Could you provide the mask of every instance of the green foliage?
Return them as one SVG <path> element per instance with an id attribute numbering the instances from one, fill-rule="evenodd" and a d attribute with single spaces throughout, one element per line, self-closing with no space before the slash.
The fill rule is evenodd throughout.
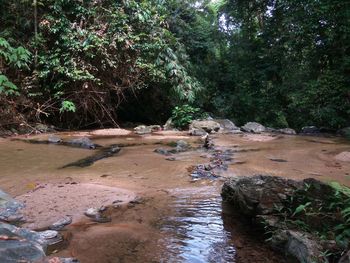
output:
<path id="1" fill-rule="evenodd" d="M 303 188 L 296 191 L 292 196 L 284 205 L 284 206 L 276 210 L 276 214 L 282 218 L 286 224 L 292 227 L 316 234 L 322 239 L 331 239 L 336 241 L 339 246 L 345 250 L 350 245 L 350 188 L 346 187 L 335 182 L 329 184 L 333 187 L 330 192 L 325 196 L 320 196 L 319 190 L 324 195 L 325 193 L 316 186 L 306 184 Z"/>
<path id="2" fill-rule="evenodd" d="M 187 128 L 188 126 L 193 120 L 198 119 L 203 117 L 204 115 L 200 108 L 196 108 L 191 106 L 187 104 L 184 105 L 175 107 L 172 112 L 172 120 L 175 127 L 183 129 L 183 128 Z"/>
<path id="3" fill-rule="evenodd" d="M 76 111 L 76 107 L 74 103 L 70 101 L 65 100 L 64 102 L 63 100 L 60 110 L 61 113 L 66 111 L 69 112 L 74 112 Z"/>

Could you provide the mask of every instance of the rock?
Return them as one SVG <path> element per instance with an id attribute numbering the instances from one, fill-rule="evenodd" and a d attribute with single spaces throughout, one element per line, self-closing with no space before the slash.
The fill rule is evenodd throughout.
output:
<path id="1" fill-rule="evenodd" d="M 190 146 L 186 141 L 180 140 L 176 142 L 176 152 L 183 152 L 187 151 L 190 147 Z"/>
<path id="2" fill-rule="evenodd" d="M 346 127 L 346 128 L 341 129 L 336 133 L 338 134 L 345 137 L 350 137 L 350 127 Z"/>
<path id="3" fill-rule="evenodd" d="M 12 263 L 23 262 L 37 262 L 43 260 L 45 257 L 45 242 L 39 234 L 33 231 L 16 227 L 5 223 L 0 223 L 0 262 Z"/>
<path id="4" fill-rule="evenodd" d="M 282 128 L 284 129 L 279 129 L 278 132 L 284 134 L 291 135 L 295 135 L 297 134 L 295 130 L 290 128 Z"/>
<path id="5" fill-rule="evenodd" d="M 41 123 L 37 124 L 36 123 L 35 129 L 40 132 L 43 133 L 45 133 L 53 131 L 53 129 L 48 126 L 44 124 L 39 124 Z"/>
<path id="6" fill-rule="evenodd" d="M 92 219 L 94 221 L 100 223 L 104 223 L 111 222 L 111 218 L 107 217 L 103 215 L 102 214 L 103 210 L 105 210 L 105 208 L 90 208 L 86 210 L 84 214 L 88 217 Z"/>
<path id="7" fill-rule="evenodd" d="M 277 133 L 279 131 L 277 129 L 270 127 L 266 127 L 265 130 L 265 132 L 273 133 Z"/>
<path id="8" fill-rule="evenodd" d="M 46 263 L 79 263 L 79 260 L 74 258 L 65 258 L 55 257 L 51 257 L 49 258 L 45 258 L 47 259 L 43 262 Z"/>
<path id="9" fill-rule="evenodd" d="M 260 133 L 265 131 L 267 129 L 264 126 L 256 122 L 249 122 L 247 123 L 243 126 L 241 128 L 243 131 L 255 133 Z"/>
<path id="10" fill-rule="evenodd" d="M 0 220 L 8 222 L 20 222 L 24 220 L 22 213 L 21 215 L 19 211 L 19 210 L 24 207 L 24 204 L 17 201 L 4 192 L 0 190 Z"/>
<path id="11" fill-rule="evenodd" d="M 63 140 L 59 137 L 54 135 L 50 135 L 48 138 L 48 143 L 55 143 L 53 144 L 61 143 Z"/>
<path id="12" fill-rule="evenodd" d="M 167 156 L 171 155 L 171 152 L 170 154 L 169 150 L 161 148 L 158 148 L 153 151 L 159 154 Z"/>
<path id="13" fill-rule="evenodd" d="M 301 131 L 302 134 L 313 134 L 318 133 L 321 131 L 315 126 L 306 126 L 302 128 Z"/>
<path id="14" fill-rule="evenodd" d="M 175 128 L 173 123 L 172 118 L 169 118 L 165 124 L 164 123 L 163 128 L 165 131 L 169 130 L 173 130 Z"/>
<path id="15" fill-rule="evenodd" d="M 291 196 L 296 189 L 302 185 L 302 183 L 278 177 L 262 175 L 251 177 L 243 177 L 239 179 L 233 178 L 226 181 L 223 187 L 222 192 L 223 199 L 229 202 L 239 209 L 240 212 L 247 216 L 266 215 L 272 213 L 276 206 L 282 206 L 282 201 L 280 197 L 280 193 L 286 196 Z"/>
<path id="16" fill-rule="evenodd" d="M 350 249 L 348 252 L 344 254 L 338 262 L 339 263 L 350 263 Z"/>
<path id="17" fill-rule="evenodd" d="M 61 230 L 67 225 L 71 224 L 72 222 L 72 217 L 70 216 L 65 216 L 63 217 L 54 223 L 50 226 L 49 225 L 49 229 L 54 230 Z"/>
<path id="18" fill-rule="evenodd" d="M 205 132 L 209 133 L 213 132 L 217 132 L 219 131 L 221 126 L 220 125 L 218 122 L 211 120 L 194 120 L 190 125 L 190 126 L 189 130 L 196 129 L 204 130 Z M 203 133 L 201 136 L 204 135 Z"/>
<path id="19" fill-rule="evenodd" d="M 241 133 L 241 132 L 240 128 L 235 125 L 231 120 L 227 119 L 214 119 L 214 121 L 220 124 L 221 130 L 224 133 Z"/>
<path id="20" fill-rule="evenodd" d="M 67 142 L 67 144 L 72 146 L 84 148 L 89 149 L 95 149 L 99 146 L 95 144 L 90 140 L 90 139 L 86 137 L 82 137 L 82 138 L 73 139 Z"/>
<path id="21" fill-rule="evenodd" d="M 301 262 L 309 263 L 322 262 L 328 261 L 320 255 L 322 255 L 322 246 L 319 245 L 319 242 L 314 239 L 314 237 L 304 232 L 292 231 L 288 230 L 287 233 L 287 243 L 285 249 L 288 253 L 296 258 Z"/>
<path id="22" fill-rule="evenodd" d="M 189 134 L 192 136 L 204 136 L 209 133 L 207 133 L 207 132 L 202 129 L 190 128 L 189 130 Z"/>
<path id="23" fill-rule="evenodd" d="M 154 132 L 159 131 L 161 130 L 161 126 L 159 125 L 151 125 L 149 126 L 141 125 L 134 128 L 135 133 L 140 135 L 147 134 Z"/>

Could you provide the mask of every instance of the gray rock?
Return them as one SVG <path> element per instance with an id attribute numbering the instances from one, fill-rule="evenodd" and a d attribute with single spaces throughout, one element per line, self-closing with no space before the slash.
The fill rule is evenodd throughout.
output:
<path id="1" fill-rule="evenodd" d="M 205 130 L 201 129 L 191 128 L 189 130 L 189 134 L 192 136 L 204 136 L 208 134 Z"/>
<path id="2" fill-rule="evenodd" d="M 287 230 L 287 240 L 285 249 L 288 253 L 296 258 L 301 262 L 309 263 L 324 262 L 328 261 L 320 255 L 322 255 L 322 246 L 319 245 L 319 242 L 314 239 L 314 237 L 306 233 L 295 231 Z"/>
<path id="3" fill-rule="evenodd" d="M 301 133 L 306 134 L 313 134 L 318 133 L 320 132 L 319 128 L 318 128 L 315 126 L 306 126 L 301 129 Z"/>
<path id="4" fill-rule="evenodd" d="M 62 142 L 62 139 L 59 137 L 54 135 L 50 135 L 48 138 L 48 142 L 51 143 L 55 143 L 53 144 L 60 143 Z"/>
<path id="5" fill-rule="evenodd" d="M 295 130 L 290 128 L 282 128 L 284 129 L 279 129 L 278 132 L 284 134 L 291 135 L 295 135 L 297 134 Z"/>
<path id="6" fill-rule="evenodd" d="M 54 258 L 50 257 L 49 259 L 49 257 L 43 262 L 46 263 L 54 262 L 61 263 L 79 263 L 79 260 L 74 258 L 68 258 L 52 257 Z"/>
<path id="7" fill-rule="evenodd" d="M 298 182 L 278 177 L 263 175 L 259 175 L 252 177 L 243 177 L 237 180 L 237 178 L 231 179 L 225 182 L 222 191 L 222 195 L 224 200 L 229 202 L 239 209 L 240 212 L 247 216 L 266 215 L 272 213 L 276 206 L 282 206 L 281 193 L 285 196 L 291 196 L 298 187 L 302 186 L 302 182 Z"/>
<path id="8" fill-rule="evenodd" d="M 217 132 L 219 131 L 221 126 L 220 125 L 218 122 L 211 120 L 194 120 L 190 125 L 190 126 L 189 130 L 196 129 L 204 130 L 204 131 L 208 133 Z"/>
<path id="9" fill-rule="evenodd" d="M 82 137 L 82 138 L 73 139 L 67 142 L 68 145 L 72 145 L 72 146 L 84 148 L 89 149 L 93 149 L 97 148 L 98 145 L 94 144 L 90 139 L 86 137 Z"/>
<path id="10" fill-rule="evenodd" d="M 5 223 L 0 223 L 0 235 L 3 237 L 0 240 L 0 262 L 12 263 L 23 262 L 37 262 L 43 260 L 45 257 L 45 242 L 39 234 L 33 231 L 16 227 Z"/>
<path id="11" fill-rule="evenodd" d="M 186 141 L 180 140 L 176 142 L 176 152 L 183 152 L 187 151 L 190 147 L 190 146 Z"/>
<path id="12" fill-rule="evenodd" d="M 4 192 L 0 190 L 0 220 L 8 222 L 15 222 L 24 221 L 24 219 L 22 214 L 20 214 L 19 210 L 25 206 L 21 203 L 17 201 Z"/>
<path id="13" fill-rule="evenodd" d="M 67 225 L 71 224 L 72 222 L 72 217 L 67 215 L 68 216 L 65 216 L 60 219 L 54 223 L 50 226 L 49 225 L 49 229 L 54 230 L 61 230 Z"/>
<path id="14" fill-rule="evenodd" d="M 348 252 L 344 254 L 338 262 L 339 263 L 350 263 L 350 249 Z"/>
<path id="15" fill-rule="evenodd" d="M 149 134 L 156 131 L 160 131 L 161 130 L 161 126 L 157 125 L 145 126 L 146 125 L 141 125 L 136 127 L 135 126 L 134 131 L 135 133 L 140 135 Z"/>
<path id="16" fill-rule="evenodd" d="M 85 211 L 84 215 L 85 213 L 85 216 L 92 218 L 93 218 L 100 214 L 100 212 L 98 208 L 89 208 Z"/>
<path id="17" fill-rule="evenodd" d="M 265 126 L 262 125 L 256 122 L 249 122 L 247 123 L 243 126 L 241 128 L 243 131 L 255 133 L 260 133 L 266 131 L 266 130 Z"/>
<path id="18" fill-rule="evenodd" d="M 224 133 L 242 133 L 239 127 L 236 126 L 231 120 L 227 119 L 215 119 L 214 121 L 220 124 L 221 130 L 219 130 L 223 132 Z"/>
<path id="19" fill-rule="evenodd" d="M 173 118 L 169 118 L 165 124 L 163 125 L 163 129 L 166 130 L 172 130 L 174 129 L 174 125 L 172 119 Z"/>

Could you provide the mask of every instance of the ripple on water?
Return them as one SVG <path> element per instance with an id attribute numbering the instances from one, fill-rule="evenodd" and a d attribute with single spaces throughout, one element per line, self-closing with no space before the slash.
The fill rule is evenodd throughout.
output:
<path id="1" fill-rule="evenodd" d="M 174 208 L 174 215 L 168 218 L 165 222 L 162 229 L 168 236 L 164 241 L 169 251 L 167 262 L 213 262 L 217 263 L 224 262 L 235 262 L 236 250 L 231 240 L 231 233 L 225 230 L 222 217 L 222 204 L 220 196 L 208 195 L 201 196 L 181 193 L 184 196 L 177 195 L 172 205 Z"/>

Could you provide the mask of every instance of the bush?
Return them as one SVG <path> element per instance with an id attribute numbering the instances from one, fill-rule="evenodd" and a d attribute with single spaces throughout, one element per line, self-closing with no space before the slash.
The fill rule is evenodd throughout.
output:
<path id="1" fill-rule="evenodd" d="M 196 119 L 205 117 L 205 115 L 201 110 L 200 108 L 196 108 L 186 104 L 184 105 L 175 107 L 172 112 L 172 119 L 175 127 L 182 129 L 187 128 L 190 123 L 194 120 Z"/>

